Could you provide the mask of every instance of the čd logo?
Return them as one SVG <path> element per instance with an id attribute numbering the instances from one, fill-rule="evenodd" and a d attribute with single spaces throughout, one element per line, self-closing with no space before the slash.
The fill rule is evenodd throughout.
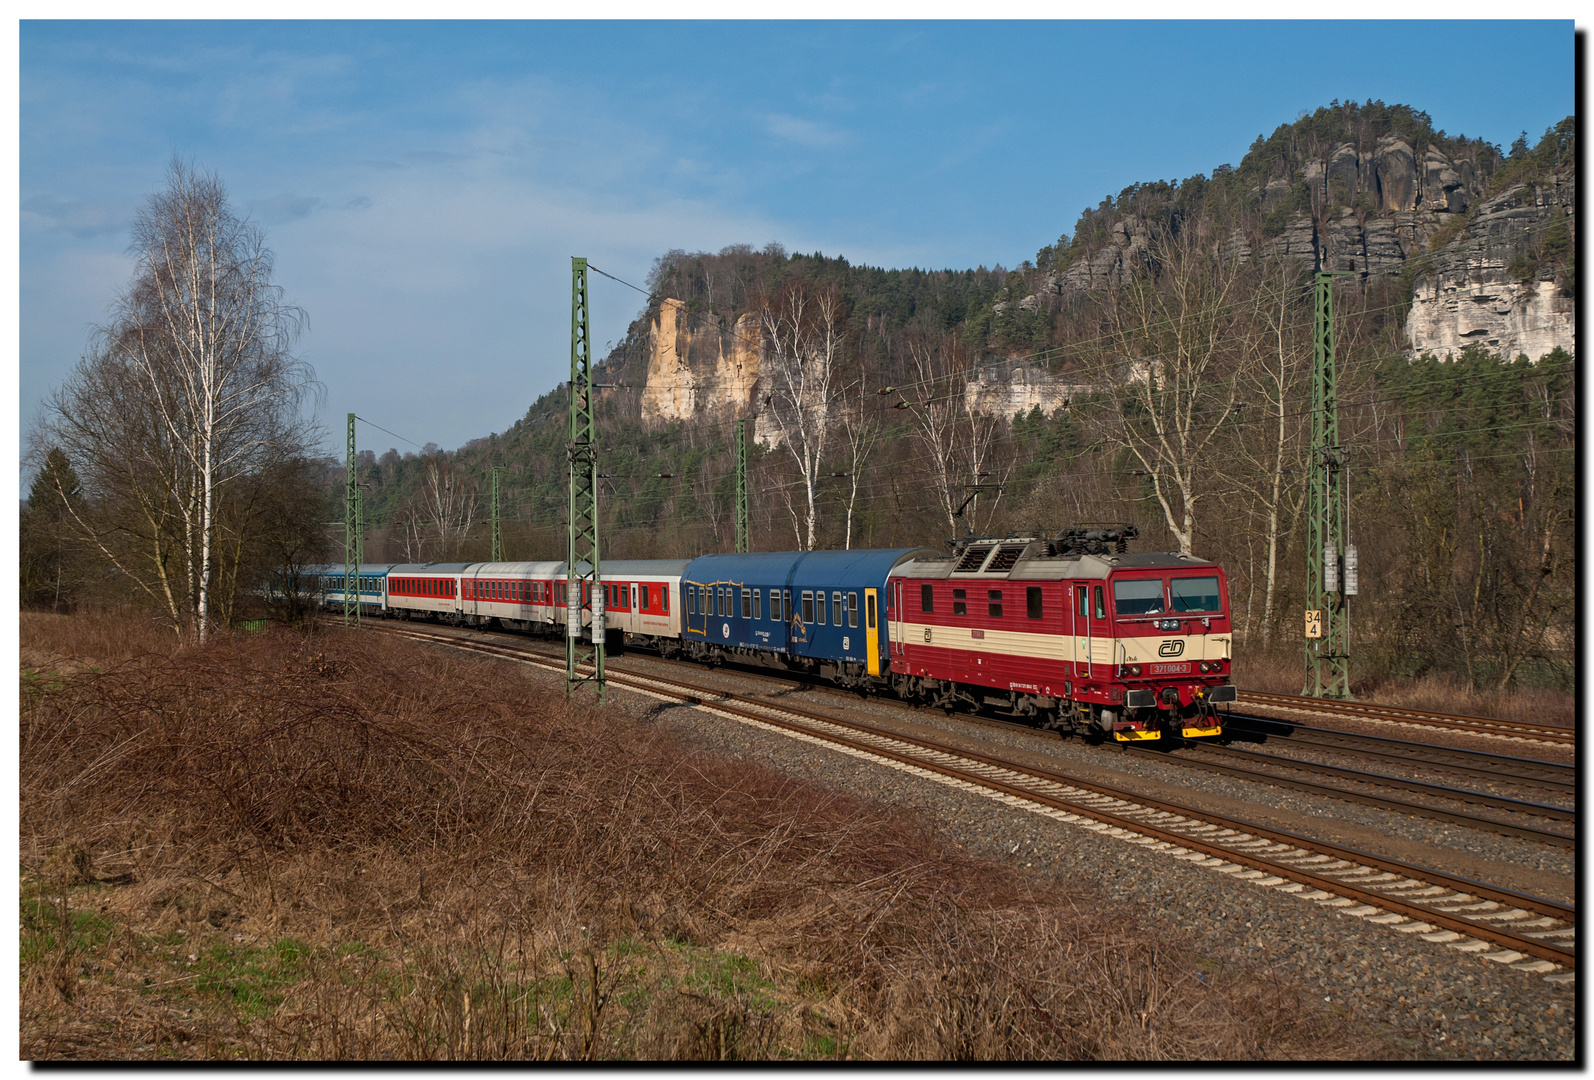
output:
<path id="1" fill-rule="evenodd" d="M 1181 655 L 1184 647 L 1184 640 L 1177 639 L 1164 641 L 1158 649 L 1159 656 L 1166 657 L 1175 657 Z"/>

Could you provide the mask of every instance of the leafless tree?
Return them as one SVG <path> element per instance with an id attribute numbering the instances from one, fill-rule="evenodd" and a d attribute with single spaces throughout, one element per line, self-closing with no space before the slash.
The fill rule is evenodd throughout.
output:
<path id="1" fill-rule="evenodd" d="M 273 282 L 273 258 L 259 229 L 233 212 L 220 179 L 173 160 L 164 189 L 149 198 L 133 224 L 135 275 L 91 352 L 50 400 L 40 434 L 60 444 L 79 469 L 88 508 L 76 524 L 103 557 L 160 604 L 178 633 L 206 641 L 217 580 L 217 532 L 222 503 L 234 481 L 305 450 L 312 430 L 301 409 L 318 389 L 310 369 L 291 352 L 304 317 Z"/>
<path id="2" fill-rule="evenodd" d="M 789 452 L 798 474 L 802 500 L 788 499 L 798 547 L 807 551 L 815 546 L 818 515 L 818 485 L 833 426 L 834 385 L 843 347 L 844 298 L 834 287 L 793 280 L 761 305 L 762 326 L 770 347 L 759 372 L 765 395 L 765 410 L 782 446 Z"/>
<path id="3" fill-rule="evenodd" d="M 1239 389 L 1234 377 L 1236 327 L 1244 321 L 1239 284 L 1242 267 L 1235 259 L 1224 260 L 1203 249 L 1193 228 L 1175 234 L 1165 226 L 1154 231 L 1149 247 L 1150 265 L 1139 268 L 1128 283 L 1105 296 L 1105 314 L 1111 333 L 1106 347 L 1097 350 L 1089 363 L 1092 381 L 1115 388 L 1116 409 L 1104 433 L 1133 455 L 1150 478 L 1153 494 L 1182 553 L 1192 554 L 1198 502 L 1206 495 L 1202 481 L 1213 473 L 1210 443 L 1232 414 Z"/>
<path id="4" fill-rule="evenodd" d="M 844 548 L 851 549 L 854 517 L 862 476 L 879 437 L 881 427 L 877 394 L 871 392 L 867 371 L 860 367 L 858 379 L 843 391 L 840 416 L 847 455 L 849 487 L 846 506 Z"/>
<path id="5" fill-rule="evenodd" d="M 909 410 L 915 421 L 915 434 L 924 451 L 924 460 L 949 529 L 956 534 L 959 507 L 968 521 L 976 521 L 981 508 L 977 489 L 965 495 L 970 485 L 1002 482 L 989 480 L 991 456 L 1003 419 L 977 411 L 968 390 L 972 365 L 971 358 L 959 350 L 955 336 L 910 337 L 908 348 L 912 381 L 905 391 Z M 992 498 L 985 507 L 985 522 L 989 524 L 998 500 Z"/>
<path id="6" fill-rule="evenodd" d="M 1288 524 L 1298 512 L 1304 492 L 1306 411 L 1300 407 L 1306 396 L 1311 347 L 1301 315 L 1304 281 L 1300 265 L 1284 261 L 1264 266 L 1248 306 L 1254 320 L 1239 345 L 1244 360 L 1233 373 L 1245 407 L 1239 413 L 1233 441 L 1224 444 L 1213 465 L 1241 506 L 1242 512 L 1259 523 L 1245 535 L 1257 537 L 1263 548 L 1263 607 L 1260 623 L 1260 644 L 1269 645 L 1275 627 L 1280 555 Z M 1248 639 L 1254 625 L 1247 603 L 1244 631 Z"/>
<path id="7" fill-rule="evenodd" d="M 457 558 L 474 523 L 477 506 L 477 492 L 474 484 L 465 483 L 451 463 L 436 453 L 428 459 L 420 494 L 427 530 L 435 539 L 439 562 Z"/>

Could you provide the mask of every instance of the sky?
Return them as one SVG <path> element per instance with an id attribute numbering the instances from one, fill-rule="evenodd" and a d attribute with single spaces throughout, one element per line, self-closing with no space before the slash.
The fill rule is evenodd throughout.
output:
<path id="1" fill-rule="evenodd" d="M 1525 129 L 1530 142 L 1575 109 L 1573 22 L 1525 22 L 899 22 L 21 22 L 19 96 L 19 407 L 23 447 L 45 396 L 71 371 L 132 274 L 128 225 L 175 155 L 222 177 L 235 207 L 260 223 L 276 256 L 277 282 L 309 318 L 298 348 L 324 386 L 325 449 L 341 457 L 347 411 L 397 434 L 361 428 L 362 449 L 451 447 L 512 425 L 536 398 L 569 377 L 571 255 L 639 286 L 660 253 L 773 243 L 884 267 L 1015 266 L 1072 229 L 1081 211 L 1137 181 L 1180 178 L 1239 161 L 1255 138 L 1337 98 L 1408 104 L 1428 112 L 1437 128 L 1507 146 Z M 600 358 L 641 310 L 645 298 L 623 285 L 591 277 L 592 336 Z"/>

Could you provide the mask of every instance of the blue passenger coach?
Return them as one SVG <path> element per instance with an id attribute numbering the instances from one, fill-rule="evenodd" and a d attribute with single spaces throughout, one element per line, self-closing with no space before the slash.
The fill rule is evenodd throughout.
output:
<path id="1" fill-rule="evenodd" d="M 923 548 L 703 555 L 688 564 L 682 577 L 685 623 L 682 634 L 685 651 L 698 659 L 740 659 L 814 671 L 843 685 L 861 685 L 890 671 L 883 609 L 887 575 L 901 562 L 937 552 Z"/>

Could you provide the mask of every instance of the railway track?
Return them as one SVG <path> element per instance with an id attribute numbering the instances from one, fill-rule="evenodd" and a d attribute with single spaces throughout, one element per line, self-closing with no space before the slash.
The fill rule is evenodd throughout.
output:
<path id="1" fill-rule="evenodd" d="M 1493 737 L 1567 745 L 1575 745 L 1575 732 L 1565 727 L 1492 718 L 1455 715 L 1349 701 L 1338 701 L 1240 690 L 1237 704 L 1250 704 L 1381 722 L 1405 724 Z"/>
<path id="2" fill-rule="evenodd" d="M 1081 778 L 744 695 L 710 691 L 680 680 L 609 670 L 608 682 L 659 698 L 685 703 L 944 783 L 1203 866 L 1427 940 L 1563 982 L 1574 979 L 1576 915 L 1573 906 L 1490 886 L 1426 868 L 1164 800 L 1152 799 Z M 412 629 L 382 627 L 379 632 L 562 672 L 564 659 L 529 647 Z"/>
<path id="3" fill-rule="evenodd" d="M 1566 764 L 1471 750 L 1307 726 L 1273 718 L 1247 716 L 1231 712 L 1226 715 L 1225 734 L 1231 737 L 1259 736 L 1262 741 L 1277 739 L 1286 745 L 1353 754 L 1357 757 L 1423 768 L 1491 782 L 1538 788 L 1556 794 L 1571 796 L 1577 789 L 1575 768 Z"/>
<path id="4" fill-rule="evenodd" d="M 1358 784 L 1393 789 L 1434 798 L 1499 809 L 1520 815 L 1570 824 L 1576 822 L 1576 811 L 1554 806 L 1307 761 L 1231 749 L 1221 746 L 1186 742 L 1192 754 L 1175 756 L 1126 743 L 1123 750 L 1265 784 L 1288 787 L 1316 795 L 1366 805 L 1561 847 L 1574 848 L 1577 841 L 1574 833 L 1540 828 L 1531 825 L 1445 809 L 1441 807 L 1277 775 L 1269 769 L 1291 770 Z"/>

